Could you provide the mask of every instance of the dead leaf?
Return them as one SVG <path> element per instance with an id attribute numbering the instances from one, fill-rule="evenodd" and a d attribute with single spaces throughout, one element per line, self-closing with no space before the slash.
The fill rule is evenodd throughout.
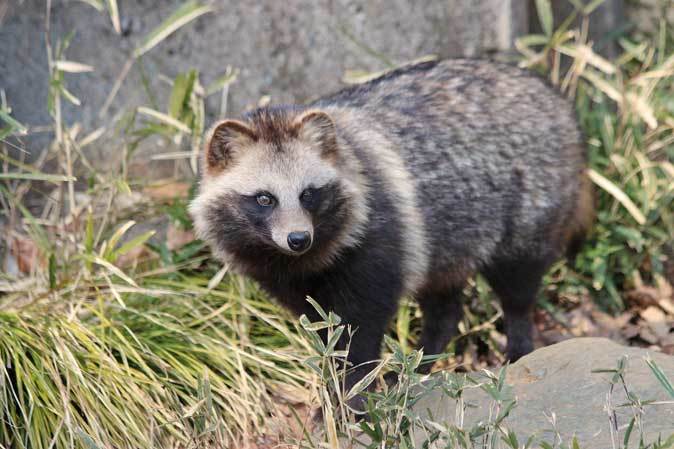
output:
<path id="1" fill-rule="evenodd" d="M 13 235 L 11 242 L 11 253 L 15 260 L 19 270 L 21 273 L 28 274 L 32 273 L 39 268 L 44 268 L 46 265 L 46 261 L 40 253 L 39 247 L 37 245 L 33 240 L 28 237 L 20 235 Z"/>
<path id="2" fill-rule="evenodd" d="M 658 304 L 663 310 L 669 314 L 669 315 L 674 316 L 674 300 L 673 302 L 671 298 L 662 298 L 658 303 Z"/>
<path id="3" fill-rule="evenodd" d="M 187 198 L 188 196 L 191 185 L 183 182 L 168 182 L 164 183 L 159 183 L 148 186 L 143 189 L 143 193 L 153 200 L 161 201 L 166 200 L 172 200 L 178 198 Z"/>
<path id="4" fill-rule="evenodd" d="M 653 345 L 657 344 L 659 341 L 658 335 L 647 325 L 641 325 L 639 333 L 639 337 L 645 341 Z"/>
<path id="5" fill-rule="evenodd" d="M 195 240 L 195 236 L 193 231 L 183 229 L 177 226 L 170 222 L 167 228 L 166 241 L 167 248 L 172 251 L 178 249 Z"/>
<path id="6" fill-rule="evenodd" d="M 664 312 L 659 308 L 654 306 L 650 306 L 645 309 L 639 312 L 640 316 L 649 323 L 658 323 L 666 321 L 666 316 Z"/>
<path id="7" fill-rule="evenodd" d="M 265 424 L 264 433 L 256 437 L 257 448 L 273 448 L 286 441 L 301 439 L 305 432 L 313 432 L 316 427 L 316 423 L 312 417 L 311 388 L 300 389 L 274 382 L 270 387 L 275 407 Z"/>
<path id="8" fill-rule="evenodd" d="M 622 334 L 626 339 L 632 339 L 638 336 L 640 332 L 640 327 L 634 324 L 629 324 L 623 329 Z"/>
<path id="9" fill-rule="evenodd" d="M 674 355 L 674 344 L 670 344 L 672 345 L 666 345 L 661 347 L 662 352 L 669 355 Z"/>
<path id="10" fill-rule="evenodd" d="M 127 267 L 135 265 L 140 259 L 151 254 L 144 245 L 140 245 L 133 248 L 127 252 L 118 257 L 114 264 L 120 267 Z"/>
<path id="11" fill-rule="evenodd" d="M 659 298 L 659 292 L 656 288 L 649 286 L 643 285 L 639 287 L 629 291 L 625 293 L 625 298 L 628 304 L 632 306 L 641 308 L 656 304 Z"/>
<path id="12" fill-rule="evenodd" d="M 268 381 L 268 387 L 271 394 L 276 398 L 280 399 L 282 402 L 295 405 L 300 404 L 310 404 L 313 400 L 311 388 L 301 387 L 286 383 L 273 381 Z"/>
<path id="13" fill-rule="evenodd" d="M 145 199 L 143 195 L 139 192 L 130 192 L 126 193 L 117 194 L 114 199 L 114 206 L 120 210 L 128 210 L 139 206 Z"/>

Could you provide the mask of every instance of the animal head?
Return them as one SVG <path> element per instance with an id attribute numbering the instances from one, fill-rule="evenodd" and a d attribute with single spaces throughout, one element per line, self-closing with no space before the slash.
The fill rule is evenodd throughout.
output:
<path id="1" fill-rule="evenodd" d="M 265 262 L 261 257 L 267 256 L 299 258 L 321 262 L 332 257 L 349 240 L 354 222 L 363 219 L 357 205 L 363 190 L 353 178 L 353 161 L 339 145 L 335 123 L 329 114 L 320 110 L 300 111 L 288 108 L 265 109 L 252 112 L 243 120 L 225 120 L 215 125 L 208 136 L 203 155 L 203 176 L 199 194 L 190 207 L 198 235 L 211 244 L 216 254 L 225 260 L 247 264 Z"/>

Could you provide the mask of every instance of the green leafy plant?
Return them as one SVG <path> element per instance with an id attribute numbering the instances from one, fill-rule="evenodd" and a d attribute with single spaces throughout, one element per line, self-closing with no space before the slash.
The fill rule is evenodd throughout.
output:
<path id="1" fill-rule="evenodd" d="M 566 276 L 565 283 L 572 284 L 581 281 L 597 295 L 602 304 L 615 311 L 625 308 L 621 292 L 643 281 L 653 283 L 664 276 L 664 266 L 674 232 L 674 219 L 672 215 L 674 171 L 671 161 L 674 154 L 672 142 L 674 135 L 674 109 L 670 99 L 674 93 L 674 57 L 662 37 L 671 33 L 666 22 L 661 22 L 660 32 L 649 41 L 634 42 L 626 35 L 617 39 L 623 53 L 611 62 L 594 52 L 588 39 L 589 16 L 603 1 L 573 2 L 576 10 L 552 32 L 549 0 L 541 0 L 536 2 L 545 34 L 524 36 L 515 43 L 524 57 L 522 65 L 542 72 L 564 93 L 575 98 L 578 114 L 588 142 L 591 168 L 588 174 L 598 191 L 597 222 L 593 232 L 575 264 L 580 277 Z M 580 29 L 571 28 L 575 20 L 580 20 Z"/>

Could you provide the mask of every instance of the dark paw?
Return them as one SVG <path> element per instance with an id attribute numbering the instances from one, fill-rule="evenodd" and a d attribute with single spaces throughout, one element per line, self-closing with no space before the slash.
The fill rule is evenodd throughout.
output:
<path id="1" fill-rule="evenodd" d="M 384 374 L 383 378 L 384 382 L 388 388 L 391 388 L 395 386 L 398 382 L 399 374 L 394 371 L 390 371 L 385 374 Z"/>
<path id="2" fill-rule="evenodd" d="M 352 398 L 345 403 L 354 416 L 357 422 L 366 417 L 367 404 L 367 399 L 363 395 L 359 395 L 353 398 Z M 312 416 L 312 420 L 315 425 L 319 425 L 323 424 L 324 419 L 324 415 L 322 407 L 318 407 L 313 413 Z M 338 413 L 338 410 L 333 410 L 333 414 Z"/>
<path id="3" fill-rule="evenodd" d="M 365 396 L 360 394 L 352 398 L 347 401 L 347 405 L 355 415 L 357 419 L 362 419 L 367 409 L 367 400 Z"/>
<path id="4" fill-rule="evenodd" d="M 534 350 L 533 345 L 531 341 L 527 342 L 520 342 L 517 344 L 508 344 L 506 351 L 507 357 L 510 363 L 514 363 L 522 357 L 528 354 Z"/>

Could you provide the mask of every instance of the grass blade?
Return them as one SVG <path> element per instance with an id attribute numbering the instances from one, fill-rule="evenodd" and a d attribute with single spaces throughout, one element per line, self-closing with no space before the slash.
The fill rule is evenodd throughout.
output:
<path id="1" fill-rule="evenodd" d="M 122 270 L 111 263 L 97 256 L 94 256 L 92 261 L 97 264 L 104 267 L 113 274 L 118 277 L 122 279 L 126 282 L 134 287 L 138 287 L 137 283 L 130 277 L 123 272 Z"/>
<path id="2" fill-rule="evenodd" d="M 612 196 L 620 203 L 622 204 L 638 224 L 642 225 L 646 223 L 646 218 L 643 214 L 630 198 L 616 185 L 611 181 L 591 168 L 588 171 L 588 175 L 595 184 L 603 189 Z"/>
<path id="3" fill-rule="evenodd" d="M 672 398 L 674 398 L 674 387 L 671 382 L 667 377 L 660 367 L 658 366 L 656 362 L 649 357 L 646 357 L 645 360 L 651 370 L 660 383 Z"/>

